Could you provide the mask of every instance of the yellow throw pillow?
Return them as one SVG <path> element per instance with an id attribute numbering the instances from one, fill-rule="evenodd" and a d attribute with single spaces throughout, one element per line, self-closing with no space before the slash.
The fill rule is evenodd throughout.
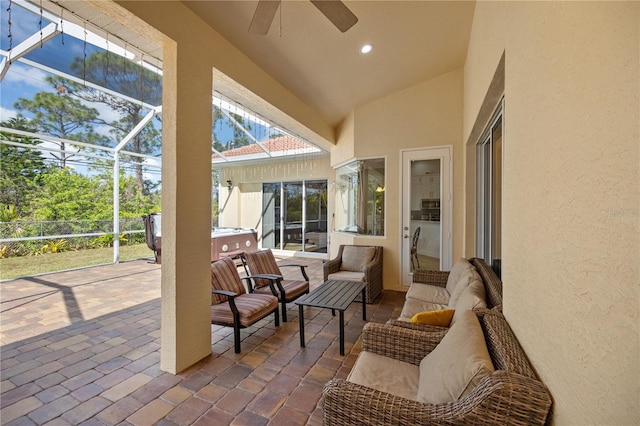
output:
<path id="1" fill-rule="evenodd" d="M 411 322 L 437 326 L 447 327 L 449 326 L 455 310 L 451 309 L 443 309 L 441 310 L 429 311 L 417 313 L 412 317 Z"/>

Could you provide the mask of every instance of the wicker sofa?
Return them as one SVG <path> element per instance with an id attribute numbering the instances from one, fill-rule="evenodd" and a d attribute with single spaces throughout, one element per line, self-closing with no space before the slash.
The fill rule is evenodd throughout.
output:
<path id="1" fill-rule="evenodd" d="M 451 271 L 421 270 L 414 271 L 413 282 L 406 295 L 404 307 L 397 321 L 409 322 L 416 313 L 444 309 L 452 309 L 458 311 L 470 310 L 478 308 L 487 308 L 502 311 L 502 283 L 490 266 L 486 264 L 484 260 L 476 258 L 458 260 Z M 398 324 L 393 319 L 390 323 Z"/>
<path id="2" fill-rule="evenodd" d="M 467 311 L 464 318 L 449 329 L 438 332 L 426 332 L 385 324 L 367 323 L 362 335 L 363 347 L 348 378 L 330 380 L 323 389 L 323 412 L 325 425 L 425 425 L 438 424 L 461 425 L 544 425 L 552 404 L 549 392 L 537 377 L 528 360 L 502 313 L 496 310 L 481 309 L 474 312 Z M 463 353 L 459 362 L 453 362 L 459 347 L 444 340 L 457 333 L 456 328 L 470 317 L 476 321 L 476 344 L 479 332 L 482 349 L 477 345 L 471 346 L 471 350 L 488 354 L 492 368 L 482 370 L 482 374 L 475 376 L 476 382 L 468 384 L 462 394 L 455 393 L 448 401 L 425 402 L 420 392 L 449 390 L 449 377 L 457 375 L 460 370 L 466 370 L 466 360 L 474 357 Z M 433 364 L 426 361 L 430 356 L 444 358 L 445 371 Z"/>

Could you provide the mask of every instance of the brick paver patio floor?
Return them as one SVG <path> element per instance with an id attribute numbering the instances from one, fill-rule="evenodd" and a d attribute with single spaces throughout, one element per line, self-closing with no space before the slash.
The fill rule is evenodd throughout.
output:
<path id="1" fill-rule="evenodd" d="M 345 356 L 339 356 L 338 319 L 329 310 L 314 308 L 305 309 L 306 349 L 299 346 L 297 304 L 288 304 L 288 321 L 275 328 L 271 316 L 242 331 L 242 354 L 234 354 L 232 328 L 212 326 L 212 354 L 187 370 L 175 375 L 160 371 L 160 266 L 141 260 L 0 282 L 0 422 L 4 425 L 228 425 L 322 425 L 321 393 L 324 384 L 333 377 L 346 378 L 360 350 L 360 335 L 364 324 L 359 303 L 353 303 L 345 313 Z M 367 306 L 367 321 L 384 322 L 399 315 L 404 298 L 404 293 L 385 291 L 374 303 Z M 312 289 L 322 282 L 322 260 L 296 258 L 295 263 L 307 263 Z"/>

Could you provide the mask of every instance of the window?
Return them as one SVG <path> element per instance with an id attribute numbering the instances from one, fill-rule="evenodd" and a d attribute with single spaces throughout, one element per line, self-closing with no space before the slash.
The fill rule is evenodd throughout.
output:
<path id="1" fill-rule="evenodd" d="M 365 160 L 357 160 L 336 169 L 335 194 L 335 230 L 367 235 L 383 236 L 384 232 L 385 170 L 385 159 L 367 159 Z"/>
<path id="2" fill-rule="evenodd" d="M 327 245 L 327 180 L 321 181 L 304 181 L 268 183 L 263 183 L 262 228 L 262 247 L 294 251 L 326 253 Z"/>
<path id="3" fill-rule="evenodd" d="M 484 259 L 496 272 L 500 277 L 501 267 L 501 239 L 502 171 L 503 119 L 503 102 L 501 102 L 487 128 L 480 139 L 476 147 L 477 175 L 476 246 L 477 256 Z"/>

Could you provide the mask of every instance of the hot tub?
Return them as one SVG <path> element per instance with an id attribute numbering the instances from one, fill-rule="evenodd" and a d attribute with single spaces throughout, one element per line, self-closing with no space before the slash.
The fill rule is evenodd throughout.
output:
<path id="1" fill-rule="evenodd" d="M 212 261 L 225 257 L 233 257 L 245 252 L 252 252 L 257 250 L 257 233 L 255 229 L 230 227 L 213 227 L 211 234 L 211 242 L 210 249 Z M 145 221 L 146 240 L 149 248 L 154 251 L 156 263 L 161 264 L 161 214 L 151 214 L 143 217 Z"/>
<path id="2" fill-rule="evenodd" d="M 243 228 L 219 227 L 214 227 L 211 234 L 211 260 L 217 260 L 223 257 L 235 256 L 244 252 L 253 252 L 257 250 L 257 233 L 255 229 Z"/>

